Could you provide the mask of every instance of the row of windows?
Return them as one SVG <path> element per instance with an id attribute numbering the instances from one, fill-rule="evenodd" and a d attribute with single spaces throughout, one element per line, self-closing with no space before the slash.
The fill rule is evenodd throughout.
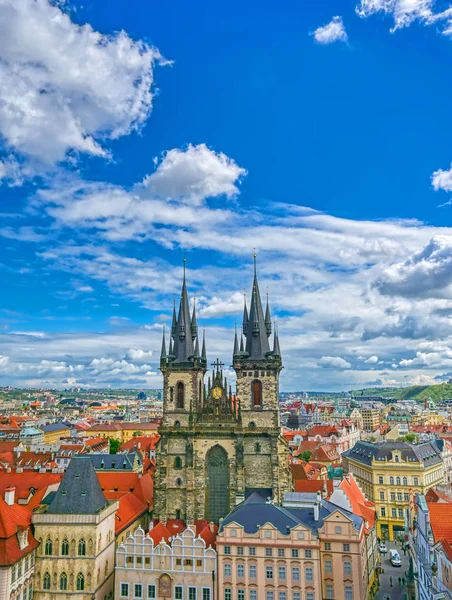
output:
<path id="1" fill-rule="evenodd" d="M 389 485 L 396 485 L 401 486 L 399 485 L 407 486 L 408 484 L 408 478 L 406 477 L 396 477 L 390 476 L 389 479 Z M 380 485 L 384 484 L 384 476 L 380 475 L 378 477 L 378 482 Z M 413 485 L 418 486 L 419 484 L 419 478 L 417 477 L 413 477 Z"/>
<path id="2" fill-rule="evenodd" d="M 68 590 L 68 575 L 64 572 L 60 575 L 59 584 L 59 589 L 65 591 L 63 590 Z M 79 573 L 76 579 L 76 589 L 79 591 L 83 591 L 85 588 L 85 578 L 83 574 Z M 50 573 L 46 572 L 43 577 L 43 590 L 51 590 L 51 577 Z"/>
<path id="3" fill-rule="evenodd" d="M 71 550 L 71 555 L 75 554 L 75 540 L 72 540 L 71 547 L 70 546 L 69 541 L 65 538 L 62 542 L 60 547 L 62 556 L 69 556 Z M 77 547 L 77 554 L 80 556 L 86 556 L 87 544 L 83 538 L 79 540 Z M 45 555 L 49 556 L 53 555 L 53 544 L 52 539 L 48 538 L 45 543 L 44 550 Z M 93 545 L 92 540 L 89 540 L 90 548 L 90 553 L 92 553 L 92 547 Z M 100 545 L 101 540 L 99 540 Z"/>
<path id="4" fill-rule="evenodd" d="M 197 567 L 203 567 L 203 559 L 198 559 L 197 558 L 195 562 L 192 558 L 185 558 L 182 563 L 182 558 L 176 558 L 175 561 L 176 566 L 183 566 L 181 565 L 192 567 L 195 563 Z M 130 556 L 126 556 L 126 567 L 133 568 L 134 566 L 139 567 L 143 564 L 143 556 L 135 556 L 135 563 L 134 560 L 134 556 Z M 150 566 L 151 562 L 151 558 L 148 556 L 144 556 L 144 564 Z"/>
<path id="5" fill-rule="evenodd" d="M 301 592 L 292 592 L 292 595 L 285 591 L 279 591 L 277 596 L 274 591 L 266 591 L 265 596 L 265 600 L 302 600 Z M 258 600 L 258 594 L 257 590 L 249 590 L 247 598 L 244 589 L 237 589 L 237 600 Z M 232 589 L 228 588 L 224 588 L 224 600 L 234 600 L 232 593 Z M 315 600 L 315 596 L 314 592 L 307 592 L 305 596 L 305 600 Z M 350 598 L 346 598 L 346 600 L 354 600 L 351 596 Z"/>
<path id="6" fill-rule="evenodd" d="M 391 511 L 391 516 L 392 518 L 396 518 L 403 519 L 404 517 L 404 509 L 400 508 L 396 509 L 397 508 L 392 508 Z M 381 517 L 385 517 L 390 515 L 387 515 L 386 507 L 381 507 L 380 512 Z"/>
<path id="7" fill-rule="evenodd" d="M 352 575 L 352 563 L 349 561 L 343 561 L 343 575 Z M 287 576 L 287 570 L 285 566 L 279 566 L 277 569 L 278 579 L 285 580 Z M 237 564 L 236 566 L 237 578 L 245 578 L 245 564 Z M 249 565 L 248 571 L 250 579 L 257 579 L 257 565 Z M 292 567 L 291 571 L 292 575 L 292 580 L 296 581 L 300 581 L 300 567 Z M 224 563 L 224 577 L 228 578 L 232 576 L 232 564 L 228 563 Z M 333 573 L 333 561 L 329 559 L 324 561 L 326 573 Z M 306 581 L 312 581 L 313 569 L 309 567 L 305 569 Z M 273 579 L 273 566 L 266 566 L 266 579 Z"/>
<path id="8" fill-rule="evenodd" d="M 390 495 L 390 500 L 394 502 L 395 500 L 400 501 L 409 502 L 409 493 L 395 492 L 391 492 Z M 380 490 L 379 495 L 380 501 L 385 501 L 385 492 Z"/>
<path id="9" fill-rule="evenodd" d="M 296 548 L 292 548 L 290 551 L 290 556 L 293 558 L 300 558 L 300 551 Z M 274 556 L 274 548 L 270 547 L 265 547 L 265 556 L 270 557 Z M 284 548 L 277 548 L 277 556 L 280 558 L 286 558 L 286 553 Z M 236 554 L 239 556 L 244 556 L 244 547 L 239 545 L 236 549 Z M 256 547 L 248 547 L 248 556 L 256 556 Z M 312 549 L 304 549 L 304 558 L 312 558 Z M 231 546 L 224 546 L 224 555 L 232 555 Z"/>
<path id="10" fill-rule="evenodd" d="M 11 583 L 13 583 L 22 576 L 22 573 L 26 573 L 34 564 L 34 553 L 26 556 L 23 560 L 19 561 L 13 565 L 11 573 Z"/>
<path id="11" fill-rule="evenodd" d="M 133 598 L 138 600 L 145 599 L 152 600 L 157 598 L 157 586 L 154 584 L 145 585 L 140 583 L 131 584 L 127 583 L 120 583 L 120 598 L 130 598 L 129 594 L 133 592 Z M 188 586 L 187 593 L 184 597 L 184 587 L 180 585 L 175 585 L 173 598 L 176 600 L 198 600 L 211 600 L 212 597 L 210 588 L 203 588 L 199 591 L 197 587 Z"/>
<path id="12" fill-rule="evenodd" d="M 27 587 L 23 588 L 21 600 L 32 600 L 33 596 L 33 585 L 31 584 Z M 20 598 L 20 593 L 19 591 L 19 596 L 15 597 L 19 600 Z"/>

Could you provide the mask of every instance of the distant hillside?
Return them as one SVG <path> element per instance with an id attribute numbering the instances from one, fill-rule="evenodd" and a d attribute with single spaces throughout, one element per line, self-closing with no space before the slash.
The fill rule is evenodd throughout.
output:
<path id="1" fill-rule="evenodd" d="M 440 402 L 447 399 L 452 399 L 452 384 L 444 383 L 438 385 L 426 386 L 413 386 L 402 388 L 369 388 L 362 390 L 354 390 L 350 392 L 353 395 L 358 397 L 362 395 L 367 396 L 381 396 L 386 398 L 403 399 L 412 399 L 420 402 L 427 398 L 431 398 L 434 402 Z"/>

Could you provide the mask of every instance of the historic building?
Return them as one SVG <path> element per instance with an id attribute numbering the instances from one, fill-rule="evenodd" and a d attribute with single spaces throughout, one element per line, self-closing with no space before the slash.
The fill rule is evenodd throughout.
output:
<path id="1" fill-rule="evenodd" d="M 116 553 L 115 586 L 115 599 L 145 599 L 170 598 L 176 600 L 213 600 L 215 596 L 216 553 L 214 549 L 216 527 L 212 524 L 205 525 L 198 534 L 192 528 L 187 528 L 174 535 L 163 523 L 159 523 L 147 533 L 140 527 L 120 545 Z"/>
<path id="2" fill-rule="evenodd" d="M 281 354 L 277 332 L 273 334 L 273 350 L 269 342 L 273 327 L 268 303 L 264 314 L 255 267 L 253 286 L 249 312 L 245 301 L 242 331 L 244 336 L 235 334 L 233 354 L 233 367 L 237 375 L 237 392 L 233 395 L 222 372 L 222 364 L 217 360 L 214 365 L 214 371 L 206 386 L 204 381 L 207 370 L 206 345 L 204 336 L 200 345 L 195 307 L 190 315 L 185 272 L 178 315 L 174 309 L 168 353 L 164 333 L 160 366 L 163 375 L 163 419 L 159 432 L 161 436 L 155 476 L 155 497 L 154 516 L 164 522 L 170 518 L 183 519 L 189 524 L 201 519 L 217 522 L 255 489 L 261 489 L 276 502 L 281 502 L 284 492 L 291 490 L 287 443 L 281 436 L 279 410 L 279 375 L 282 368 Z"/>
<path id="3" fill-rule="evenodd" d="M 115 514 L 118 508 L 118 501 L 108 501 L 102 491 L 93 466 L 89 456 L 75 456 L 71 461 L 67 471 L 49 506 L 43 504 L 33 515 L 32 519 L 35 529 L 34 534 L 40 545 L 36 552 L 34 600 L 67 600 L 71 599 L 84 600 L 112 600 L 114 591 L 115 531 Z"/>
<path id="4" fill-rule="evenodd" d="M 420 444 L 410 444 L 406 442 L 392 442 L 375 444 L 363 441 L 359 441 L 356 445 L 342 455 L 345 473 L 353 473 L 360 486 L 368 499 L 376 504 L 378 517 L 377 528 L 377 536 L 383 539 L 392 541 L 397 538 L 403 537 L 405 533 L 405 522 L 410 500 L 410 494 L 425 494 L 430 487 L 443 482 L 443 465 L 440 453 L 436 445 L 431 442 Z"/>

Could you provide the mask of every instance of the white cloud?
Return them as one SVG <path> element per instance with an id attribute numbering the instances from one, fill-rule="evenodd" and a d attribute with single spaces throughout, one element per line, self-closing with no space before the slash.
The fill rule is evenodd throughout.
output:
<path id="1" fill-rule="evenodd" d="M 325 44 L 329 44 L 337 41 L 346 42 L 348 39 L 343 22 L 342 17 L 338 16 L 335 16 L 330 23 L 316 29 L 313 35 L 315 39 L 318 43 Z"/>
<path id="2" fill-rule="evenodd" d="M 215 296 L 211 297 L 205 305 L 201 304 L 198 313 L 200 316 L 209 317 L 214 317 L 229 314 L 239 314 L 243 307 L 244 300 L 243 296 L 240 292 L 236 292 L 226 299 Z"/>
<path id="3" fill-rule="evenodd" d="M 430 25 L 442 21 L 446 23 L 445 27 L 442 32 L 445 35 L 450 35 L 450 29 L 452 14 L 450 7 L 442 12 L 435 13 L 434 10 L 436 4 L 435 0 L 360 0 L 359 4 L 356 9 L 357 14 L 362 17 L 367 17 L 377 13 L 383 13 L 392 16 L 394 20 L 394 26 L 391 31 L 411 25 L 415 21 L 419 21 L 426 25 Z"/>
<path id="4" fill-rule="evenodd" d="M 153 63 L 162 60 L 158 51 L 132 39 L 123 31 L 114 35 L 104 35 L 96 31 L 88 24 L 80 26 L 72 22 L 67 14 L 48 0 L 0 0 L 1 19 L 0 24 L 0 79 L 2 83 L 0 90 L 0 132 L 9 149 L 30 159 L 35 164 L 52 165 L 65 159 L 70 152 L 83 153 L 95 156 L 108 156 L 108 149 L 103 145 L 104 140 L 115 139 L 140 127 L 149 115 L 153 99 Z"/>
<path id="5" fill-rule="evenodd" d="M 452 164 L 450 170 L 444 170 L 440 169 L 434 172 L 432 176 L 432 184 L 435 190 L 452 191 Z"/>
<path id="6" fill-rule="evenodd" d="M 373 364 L 378 363 L 378 356 L 372 355 L 374 356 L 370 356 L 367 360 L 363 361 L 367 364 Z"/>
<path id="7" fill-rule="evenodd" d="M 340 357 L 326 356 L 322 356 L 318 362 L 319 365 L 324 368 L 339 369 L 349 369 L 352 365 L 344 359 Z"/>
<path id="8" fill-rule="evenodd" d="M 245 169 L 239 167 L 233 160 L 222 153 L 217 153 L 210 149 L 204 143 L 196 146 L 189 144 L 185 150 L 173 149 L 164 154 L 154 173 L 144 179 L 143 184 L 151 194 L 161 198 L 177 200 L 196 205 L 202 203 L 205 199 L 224 195 L 228 198 L 234 198 L 239 192 L 237 184 L 247 174 Z"/>
<path id="9" fill-rule="evenodd" d="M 151 351 L 146 351 L 139 349 L 130 349 L 126 352 L 125 357 L 126 359 L 141 363 L 152 360 L 153 352 Z"/>

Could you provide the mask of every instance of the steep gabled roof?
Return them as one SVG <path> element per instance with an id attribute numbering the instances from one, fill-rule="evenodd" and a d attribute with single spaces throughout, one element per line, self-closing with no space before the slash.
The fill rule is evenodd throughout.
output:
<path id="1" fill-rule="evenodd" d="M 106 507 L 107 501 L 102 491 L 92 463 L 89 456 L 77 456 L 73 457 L 56 494 L 48 509 L 48 514 L 96 514 Z"/>

